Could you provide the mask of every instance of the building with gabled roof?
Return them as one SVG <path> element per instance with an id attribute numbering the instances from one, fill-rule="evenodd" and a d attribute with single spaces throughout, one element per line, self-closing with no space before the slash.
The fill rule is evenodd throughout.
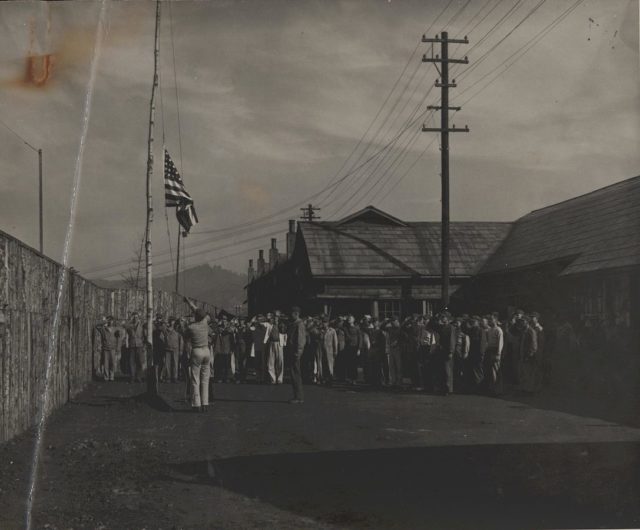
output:
<path id="1" fill-rule="evenodd" d="M 513 225 L 508 236 L 482 267 L 466 293 L 467 300 L 483 307 L 535 307 L 539 311 L 588 326 L 603 325 L 633 329 L 640 327 L 639 313 L 640 307 L 640 177 L 634 177 L 594 191 L 532 212 L 517 220 Z"/>
<path id="2" fill-rule="evenodd" d="M 264 312 L 276 305 L 285 308 L 295 304 L 310 312 L 374 314 L 386 316 L 427 311 L 432 311 L 438 307 L 441 294 L 440 222 L 409 222 L 400 220 L 370 205 L 344 219 L 333 222 L 298 222 L 294 248 L 286 262 L 266 268 L 265 274 L 254 276 L 248 287 L 249 313 Z M 460 223 L 452 222 L 451 227 L 451 293 L 476 273 L 505 238 L 510 229 L 510 224 L 496 222 Z"/>
<path id="3" fill-rule="evenodd" d="M 531 212 L 512 223 L 494 222 L 451 222 L 450 277 L 453 309 L 468 312 L 495 310 L 506 312 L 517 307 L 585 322 L 591 320 L 637 327 L 640 296 L 640 177 L 635 177 L 569 200 Z M 371 205 L 349 216 L 335 222 L 300 222 L 297 228 L 290 222 L 287 257 L 270 266 L 263 264 L 260 275 L 251 268 L 248 288 L 249 314 L 299 305 L 308 313 L 338 313 L 373 314 L 381 317 L 431 312 L 440 308 L 440 222 L 405 222 Z"/>

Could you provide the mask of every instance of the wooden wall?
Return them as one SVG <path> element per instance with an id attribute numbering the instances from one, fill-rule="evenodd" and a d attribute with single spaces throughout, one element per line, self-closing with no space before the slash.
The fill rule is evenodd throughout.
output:
<path id="1" fill-rule="evenodd" d="M 33 426 L 44 403 L 46 365 L 54 324 L 58 294 L 58 285 L 63 267 L 7 234 L 0 232 L 0 442 L 8 440 Z M 61 406 L 78 393 L 91 380 L 99 362 L 99 354 L 94 335 L 96 323 L 104 316 L 111 315 L 118 319 L 125 319 L 132 310 L 144 314 L 144 291 L 129 289 L 103 289 L 75 273 L 69 272 L 62 292 L 60 317 L 50 374 L 48 414 Z M 155 313 L 182 316 L 191 312 L 178 293 L 156 292 L 154 298 Z M 215 309 L 200 303 L 210 312 Z"/>

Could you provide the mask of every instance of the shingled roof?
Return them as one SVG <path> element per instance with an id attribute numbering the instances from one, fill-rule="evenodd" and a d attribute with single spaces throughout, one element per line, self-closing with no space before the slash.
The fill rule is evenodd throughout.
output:
<path id="1" fill-rule="evenodd" d="M 300 222 L 299 226 L 307 252 L 311 273 L 316 276 L 405 277 L 412 276 L 440 277 L 441 266 L 440 237 L 440 222 L 409 222 L 401 221 L 373 207 L 368 207 L 338 222 Z M 510 223 L 484 222 L 451 222 L 450 273 L 452 277 L 468 277 L 477 273 L 488 258 L 498 247 L 510 230 Z"/>
<path id="2" fill-rule="evenodd" d="M 532 212 L 516 221 L 508 237 L 482 268 L 481 273 L 497 272 L 566 259 L 568 264 L 561 274 L 566 275 L 621 267 L 640 265 L 640 177 L 635 177 L 584 195 Z"/>

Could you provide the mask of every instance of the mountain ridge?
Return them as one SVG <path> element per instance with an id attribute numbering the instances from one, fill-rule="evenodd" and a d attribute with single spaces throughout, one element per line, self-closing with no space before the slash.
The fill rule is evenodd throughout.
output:
<path id="1" fill-rule="evenodd" d="M 242 275 L 217 265 L 202 264 L 185 270 L 180 275 L 180 293 L 192 298 L 199 300 L 235 313 L 237 306 L 242 306 L 245 299 L 244 287 L 247 279 Z M 171 292 L 175 291 L 175 274 L 167 274 L 153 279 L 154 289 Z M 125 279 L 120 280 L 93 280 L 97 285 L 107 288 L 122 288 L 129 287 Z M 143 287 L 144 279 L 139 283 Z"/>

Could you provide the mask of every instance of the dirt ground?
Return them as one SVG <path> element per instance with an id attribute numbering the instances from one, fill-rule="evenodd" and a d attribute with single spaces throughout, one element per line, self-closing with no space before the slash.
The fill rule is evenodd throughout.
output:
<path id="1" fill-rule="evenodd" d="M 150 403 L 144 396 L 144 384 L 97 383 L 50 418 L 44 443 L 33 517 L 33 528 L 113 529 L 262 528 L 292 529 L 323 528 L 422 528 L 447 529 L 640 527 L 640 429 L 588 416 L 568 403 L 553 410 L 552 404 L 459 395 L 445 397 L 370 391 L 364 389 L 306 387 L 305 405 L 289 405 L 290 390 L 288 386 L 216 385 L 215 406 L 206 414 L 192 414 L 184 403 L 184 385 L 161 385 L 162 400 Z M 23 528 L 33 439 L 28 433 L 0 447 L 0 529 Z"/>

